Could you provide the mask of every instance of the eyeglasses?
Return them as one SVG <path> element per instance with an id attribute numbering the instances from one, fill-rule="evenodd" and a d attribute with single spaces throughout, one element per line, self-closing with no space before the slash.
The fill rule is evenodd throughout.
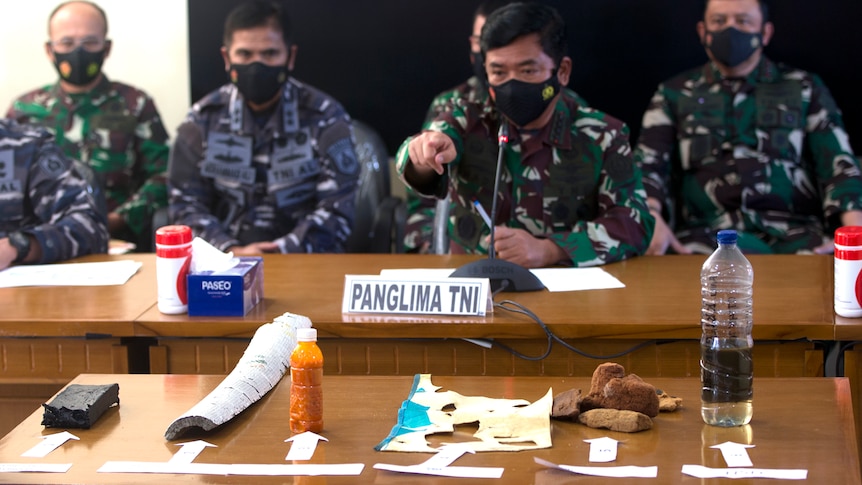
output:
<path id="1" fill-rule="evenodd" d="M 54 52 L 63 54 L 71 52 L 80 46 L 85 50 L 89 52 L 97 52 L 102 50 L 109 41 L 98 37 L 91 36 L 78 39 L 68 37 L 64 37 L 58 40 L 47 42 Z"/>

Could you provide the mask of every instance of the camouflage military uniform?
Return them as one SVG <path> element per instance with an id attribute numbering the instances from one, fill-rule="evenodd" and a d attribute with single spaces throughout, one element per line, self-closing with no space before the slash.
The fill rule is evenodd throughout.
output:
<path id="1" fill-rule="evenodd" d="M 42 256 L 38 263 L 49 263 L 65 260 L 92 253 L 103 253 L 107 251 L 108 234 L 104 217 L 96 210 L 96 203 L 89 191 L 86 182 L 72 168 L 72 161 L 64 156 L 53 142 L 51 134 L 42 129 L 22 126 L 7 120 L 0 120 L 0 239 L 12 232 L 19 231 L 34 237 L 41 248 Z"/>
<path id="2" fill-rule="evenodd" d="M 746 79 L 723 79 L 712 64 L 691 70 L 660 85 L 645 114 L 636 156 L 642 167 L 647 194 L 673 209 L 664 215 L 675 223 L 676 234 L 682 243 L 699 252 L 711 252 L 718 229 L 736 229 L 740 234 L 739 244 L 746 252 L 777 253 L 805 252 L 821 244 L 839 223 L 843 211 L 862 209 L 862 182 L 859 165 L 848 143 L 840 112 L 828 90 L 816 75 L 774 63 L 765 58 Z"/>
<path id="3" fill-rule="evenodd" d="M 589 266 L 613 262 L 644 253 L 652 236 L 654 219 L 648 212 L 640 172 L 632 160 L 627 138 L 628 130 L 622 122 L 596 110 L 580 106 L 570 91 L 565 90 L 556 105 L 550 122 L 526 139 L 514 130 L 506 147 L 496 223 L 526 230 L 535 236 L 549 238 L 566 251 L 575 266 Z M 476 199 L 489 211 L 492 203 L 497 151 L 496 136 L 500 121 L 489 99 L 482 103 L 456 103 L 452 110 L 443 112 L 428 128 L 448 135 L 454 142 L 459 155 L 447 168 L 447 173 L 430 186 L 414 187 L 419 193 L 441 197 L 449 190 L 453 202 L 449 226 L 453 252 L 486 253 L 489 230 L 471 205 Z M 396 158 L 398 170 L 402 177 L 408 162 L 408 139 L 400 148 Z"/>
<path id="4" fill-rule="evenodd" d="M 423 247 L 429 246 L 433 235 L 433 224 L 436 206 L 436 198 L 421 196 L 408 186 L 407 193 L 407 218 L 404 243 L 406 251 L 410 252 L 421 251 Z M 488 96 L 487 87 L 483 86 L 477 77 L 472 76 L 465 82 L 453 89 L 438 94 L 432 101 L 427 112 L 423 129 L 427 129 L 431 122 L 441 113 L 454 104 L 465 103 L 484 103 Z M 587 106 L 586 102 L 573 91 L 565 88 L 566 92 L 582 106 Z"/>
<path id="5" fill-rule="evenodd" d="M 115 211 L 123 217 L 133 235 L 124 235 L 142 244 L 151 240 L 151 222 L 154 211 L 167 205 L 167 195 L 165 175 L 168 155 L 167 135 L 152 99 L 145 93 L 133 87 L 117 82 L 111 82 L 103 75 L 102 81 L 88 93 L 70 95 L 62 91 L 59 84 L 51 85 L 27 93 L 14 102 L 6 115 L 21 122 L 43 126 L 55 134 L 56 142 L 67 156 L 86 162 L 91 166 L 104 185 L 109 212 Z"/>
<path id="6" fill-rule="evenodd" d="M 209 94 L 193 106 L 186 121 L 180 126 L 169 163 L 170 209 L 172 222 L 191 226 L 196 234 L 220 249 L 263 241 L 276 241 L 283 253 L 310 252 L 343 252 L 352 227 L 356 186 L 360 170 L 354 148 L 350 118 L 339 103 L 327 95 L 290 77 L 272 113 L 256 116 L 249 110 L 235 86 L 228 84 Z"/>

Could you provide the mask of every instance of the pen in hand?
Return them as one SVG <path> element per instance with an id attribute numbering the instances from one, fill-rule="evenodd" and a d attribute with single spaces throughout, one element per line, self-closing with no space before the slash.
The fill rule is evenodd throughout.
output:
<path id="1" fill-rule="evenodd" d="M 478 200 L 473 200 L 473 204 L 476 209 L 490 230 L 494 227 L 489 216 L 481 204 Z"/>

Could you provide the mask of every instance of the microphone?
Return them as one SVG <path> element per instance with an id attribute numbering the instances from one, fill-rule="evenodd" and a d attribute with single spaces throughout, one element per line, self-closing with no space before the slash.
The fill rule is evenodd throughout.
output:
<path id="1" fill-rule="evenodd" d="M 516 292 L 541 290 L 545 288 L 539 279 L 526 268 L 514 263 L 496 258 L 495 243 L 497 204 L 505 147 L 508 142 L 508 123 L 501 115 L 500 119 L 501 123 L 498 133 L 498 152 L 492 204 L 489 224 L 490 234 L 490 244 L 487 258 L 471 262 L 460 267 L 453 272 L 449 277 L 461 277 L 488 278 L 493 292 L 502 291 L 511 291 Z"/>

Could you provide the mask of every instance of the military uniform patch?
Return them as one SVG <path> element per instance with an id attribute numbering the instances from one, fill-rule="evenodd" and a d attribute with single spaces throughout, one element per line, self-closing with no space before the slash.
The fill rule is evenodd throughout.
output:
<path id="1" fill-rule="evenodd" d="M 339 172 L 348 175 L 353 175 L 358 172 L 359 166 L 350 138 L 344 138 L 333 143 L 329 148 L 327 153 L 334 163 Z"/>
<path id="2" fill-rule="evenodd" d="M 14 152 L 11 150 L 0 150 L 0 181 L 10 180 L 14 175 Z"/>

